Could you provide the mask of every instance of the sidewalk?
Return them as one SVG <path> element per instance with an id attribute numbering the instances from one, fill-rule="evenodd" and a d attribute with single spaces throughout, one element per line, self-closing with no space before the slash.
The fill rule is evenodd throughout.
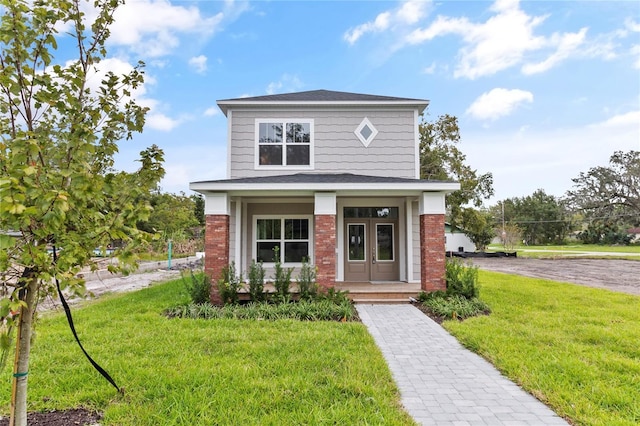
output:
<path id="1" fill-rule="evenodd" d="M 400 391 L 402 403 L 407 411 L 420 425 L 568 425 L 565 421 L 543 404 L 503 376 L 487 361 L 464 348 L 440 326 L 412 305 L 371 305 L 357 304 L 357 309 L 360 317 L 384 355 Z"/>

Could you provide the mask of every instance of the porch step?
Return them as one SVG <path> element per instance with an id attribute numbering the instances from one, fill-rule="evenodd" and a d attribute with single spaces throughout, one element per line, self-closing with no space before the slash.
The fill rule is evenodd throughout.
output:
<path id="1" fill-rule="evenodd" d="M 417 292 L 387 293 L 370 292 L 364 293 L 350 292 L 349 297 L 354 303 L 375 304 L 399 304 L 410 303 L 410 298 L 417 298 Z"/>
<path id="2" fill-rule="evenodd" d="M 372 304 L 399 304 L 410 303 L 410 298 L 416 298 L 420 292 L 420 285 L 416 283 L 378 283 L 374 284 L 370 283 L 340 283 L 335 286 L 340 290 L 347 290 L 349 298 L 355 303 Z"/>

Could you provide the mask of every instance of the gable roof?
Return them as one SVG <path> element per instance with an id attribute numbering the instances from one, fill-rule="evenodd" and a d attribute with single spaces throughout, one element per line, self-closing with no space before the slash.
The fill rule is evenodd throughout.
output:
<path id="1" fill-rule="evenodd" d="M 241 107 L 256 106 L 298 106 L 337 105 L 351 105 L 356 106 L 379 105 L 400 105 L 416 107 L 420 114 L 428 105 L 430 101 L 422 99 L 406 98 L 355 93 L 323 90 L 308 91 L 280 94 L 219 100 L 216 102 L 225 115 L 231 107 L 237 106 Z"/>

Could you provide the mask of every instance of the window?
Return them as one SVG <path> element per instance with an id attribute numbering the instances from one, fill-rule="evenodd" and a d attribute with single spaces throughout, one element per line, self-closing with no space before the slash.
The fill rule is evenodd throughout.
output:
<path id="1" fill-rule="evenodd" d="M 295 167 L 306 168 L 312 166 L 313 126 L 313 120 L 304 119 L 281 120 L 277 119 L 267 119 L 263 120 L 256 120 L 257 148 L 256 167 Z"/>
<path id="2" fill-rule="evenodd" d="M 354 132 L 357 137 L 365 147 L 368 147 L 370 143 L 374 140 L 378 133 L 378 131 L 369 120 L 366 116 Z"/>
<path id="3" fill-rule="evenodd" d="M 275 249 L 278 249 L 280 257 L 284 263 L 299 263 L 306 259 L 310 259 L 310 219 L 306 217 L 276 218 L 269 217 L 262 217 L 256 219 L 255 225 L 256 229 L 256 261 L 261 262 L 270 263 L 275 262 Z"/>

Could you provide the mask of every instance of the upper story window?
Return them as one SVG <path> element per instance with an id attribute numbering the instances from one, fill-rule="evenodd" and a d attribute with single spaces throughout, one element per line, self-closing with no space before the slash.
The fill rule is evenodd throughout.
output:
<path id="1" fill-rule="evenodd" d="M 311 168 L 313 164 L 313 119 L 263 119 L 258 119 L 256 123 L 257 154 L 256 159 L 256 166 L 262 168 Z"/>

